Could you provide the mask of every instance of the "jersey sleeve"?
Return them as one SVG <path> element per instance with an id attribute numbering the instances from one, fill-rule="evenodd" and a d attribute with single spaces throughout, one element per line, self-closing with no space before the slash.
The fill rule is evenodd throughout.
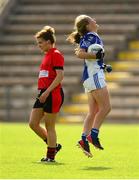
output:
<path id="1" fill-rule="evenodd" d="M 97 39 L 98 38 L 94 35 L 92 34 L 88 34 L 81 40 L 80 44 L 80 48 L 87 50 L 90 45 L 96 43 Z"/>
<path id="2" fill-rule="evenodd" d="M 64 57 L 59 53 L 54 53 L 53 58 L 53 68 L 56 70 L 60 69 L 63 70 L 64 68 Z"/>

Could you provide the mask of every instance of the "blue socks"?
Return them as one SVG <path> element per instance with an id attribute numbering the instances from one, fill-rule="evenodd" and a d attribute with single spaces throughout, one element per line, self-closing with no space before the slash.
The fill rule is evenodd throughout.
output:
<path id="1" fill-rule="evenodd" d="M 93 139 L 97 139 L 98 138 L 99 130 L 95 128 L 92 128 L 91 133 L 91 135 Z M 82 133 L 81 139 L 84 141 L 87 141 L 87 134 L 86 133 Z"/>
<path id="2" fill-rule="evenodd" d="M 91 132 L 91 136 L 95 139 L 99 138 L 98 137 L 99 131 L 98 129 L 92 128 Z"/>
<path id="3" fill-rule="evenodd" d="M 87 141 L 86 137 L 88 136 L 84 133 L 83 132 L 81 138 L 83 141 Z"/>

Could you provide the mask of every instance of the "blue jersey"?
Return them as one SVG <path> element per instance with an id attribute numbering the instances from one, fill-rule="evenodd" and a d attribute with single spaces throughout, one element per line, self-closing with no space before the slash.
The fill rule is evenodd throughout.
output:
<path id="1" fill-rule="evenodd" d="M 103 60 L 99 59 L 101 60 L 89 60 L 85 59 L 84 65 L 83 80 L 84 81 L 88 78 L 92 76 L 100 70 L 103 64 Z M 87 53 L 88 50 L 88 47 L 92 44 L 101 44 L 99 45 L 103 46 L 103 43 L 100 37 L 99 37 L 97 33 L 89 32 L 90 33 L 87 33 L 81 38 L 80 43 L 80 47 L 81 49 L 85 49 Z"/>
<path id="2" fill-rule="evenodd" d="M 103 42 L 102 41 L 98 35 L 97 33 L 89 32 L 90 33 L 86 33 L 83 37 L 82 39 L 81 37 L 80 44 L 80 48 L 85 49 L 87 51 L 89 46 L 92 44 L 101 44 L 99 45 L 103 46 Z"/>

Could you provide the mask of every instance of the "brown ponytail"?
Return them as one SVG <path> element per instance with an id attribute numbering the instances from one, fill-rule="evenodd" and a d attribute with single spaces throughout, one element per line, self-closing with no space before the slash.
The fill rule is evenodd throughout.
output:
<path id="1" fill-rule="evenodd" d="M 80 43 L 81 35 L 76 31 L 72 33 L 68 36 L 67 41 L 68 41 L 73 44 L 75 43 L 79 44 Z"/>
<path id="2" fill-rule="evenodd" d="M 81 37 L 87 33 L 88 32 L 86 27 L 89 23 L 89 16 L 85 15 L 79 15 L 81 16 L 77 16 L 75 20 L 75 24 L 74 27 L 75 31 L 70 34 L 67 39 L 68 42 L 69 40 L 69 42 L 74 44 L 75 43 L 79 44 L 80 42 Z"/>

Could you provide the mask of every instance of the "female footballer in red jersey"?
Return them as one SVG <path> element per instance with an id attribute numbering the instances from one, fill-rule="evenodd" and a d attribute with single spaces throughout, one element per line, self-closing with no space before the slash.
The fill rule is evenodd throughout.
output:
<path id="1" fill-rule="evenodd" d="M 39 93 L 35 103 L 31 112 L 29 124 L 30 128 L 42 139 L 48 144 L 47 150 L 46 157 L 41 159 L 41 161 L 46 162 L 54 162 L 56 153 L 60 150 L 62 146 L 61 145 L 56 143 L 57 141 L 55 126 L 56 119 L 64 99 L 64 95 L 61 84 L 64 74 L 63 68 L 64 64 L 64 59 L 62 55 L 55 47 L 56 38 L 55 37 L 55 29 L 49 26 L 46 26 L 40 31 L 35 34 L 36 41 L 40 49 L 44 52 L 44 56 L 41 63 L 40 68 L 40 70 L 38 80 L 38 89 Z M 42 119 L 44 120 L 45 124 L 45 128 L 41 127 L 40 123 Z"/>

